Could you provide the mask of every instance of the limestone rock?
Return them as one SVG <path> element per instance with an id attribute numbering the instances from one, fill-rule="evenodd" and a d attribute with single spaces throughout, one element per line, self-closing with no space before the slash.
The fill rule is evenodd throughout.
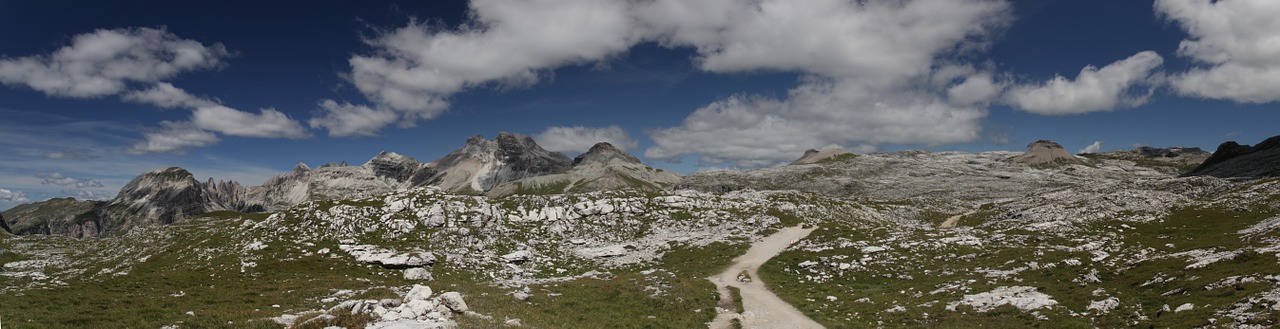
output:
<path id="1" fill-rule="evenodd" d="M 431 272 L 424 268 L 418 267 L 406 269 L 403 274 L 404 275 L 404 279 L 408 280 L 429 281 L 434 280 Z"/>
<path id="2" fill-rule="evenodd" d="M 439 297 L 441 304 L 456 313 L 462 313 L 467 311 L 468 307 L 459 292 L 447 292 L 440 295 Z"/>

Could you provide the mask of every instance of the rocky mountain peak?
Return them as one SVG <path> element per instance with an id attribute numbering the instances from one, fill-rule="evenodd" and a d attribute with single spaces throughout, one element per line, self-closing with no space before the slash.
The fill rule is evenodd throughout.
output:
<path id="1" fill-rule="evenodd" d="M 292 171 L 293 174 L 300 174 L 305 173 L 311 170 L 311 168 L 306 164 L 302 162 L 298 162 L 293 168 Z"/>
<path id="2" fill-rule="evenodd" d="M 1038 148 L 1061 149 L 1065 149 L 1061 145 L 1055 142 L 1048 140 L 1038 140 L 1027 145 L 1029 151 Z"/>
<path id="3" fill-rule="evenodd" d="M 1012 158 L 1013 161 L 1031 165 L 1035 165 L 1055 163 L 1083 163 L 1083 161 L 1068 152 L 1059 144 L 1055 142 L 1047 140 L 1039 140 L 1028 144 L 1027 151 L 1022 154 Z"/>
<path id="4" fill-rule="evenodd" d="M 372 171 L 374 175 L 390 179 L 401 182 L 407 182 L 415 186 L 424 185 L 436 172 L 427 165 L 412 157 L 399 154 L 394 152 L 382 151 L 364 165 L 364 167 Z"/>
<path id="5" fill-rule="evenodd" d="M 168 167 L 142 174 L 123 187 L 117 196 L 106 207 L 105 219 L 102 230 L 105 233 L 123 233 L 135 227 L 164 224 L 168 224 L 190 215 L 200 214 L 208 211 L 205 185 L 197 181 L 191 173 L 179 167 Z"/>
<path id="6" fill-rule="evenodd" d="M 639 159 L 619 149 L 607 142 L 601 142 L 596 144 L 588 151 L 574 158 L 572 166 L 578 166 L 585 163 L 607 163 L 616 160 L 626 163 L 641 163 Z"/>
<path id="7" fill-rule="evenodd" d="M 842 149 L 836 148 L 821 151 L 814 149 L 810 149 L 805 151 L 804 155 L 791 163 L 792 165 L 811 164 L 821 162 L 825 160 L 832 159 L 841 156 L 851 156 L 851 153 Z"/>

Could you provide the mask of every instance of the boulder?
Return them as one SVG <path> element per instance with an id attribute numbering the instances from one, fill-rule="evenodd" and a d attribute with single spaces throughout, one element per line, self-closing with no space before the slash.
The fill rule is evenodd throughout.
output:
<path id="1" fill-rule="evenodd" d="M 403 303 L 408 303 L 412 301 L 419 300 L 425 300 L 430 299 L 433 293 L 432 290 L 428 286 L 420 285 L 415 284 L 405 296 L 403 299 Z"/>
<path id="2" fill-rule="evenodd" d="M 429 281 L 434 280 L 431 272 L 424 268 L 418 267 L 414 268 L 409 268 L 404 271 L 404 279 L 408 280 Z"/>
<path id="3" fill-rule="evenodd" d="M 462 313 L 467 311 L 468 307 L 459 292 L 447 292 L 440 295 L 439 297 L 441 304 L 456 313 Z"/>

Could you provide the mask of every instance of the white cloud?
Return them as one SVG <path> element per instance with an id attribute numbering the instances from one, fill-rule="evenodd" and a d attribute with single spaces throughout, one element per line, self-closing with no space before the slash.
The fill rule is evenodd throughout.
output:
<path id="1" fill-rule="evenodd" d="M 1076 153 L 1082 154 L 1089 153 L 1095 153 L 1102 149 L 1103 144 L 1102 141 L 1096 141 L 1091 144 L 1080 150 Z"/>
<path id="2" fill-rule="evenodd" d="M 299 123 L 280 112 L 269 108 L 260 110 L 260 114 L 255 114 L 234 109 L 223 106 L 199 107 L 193 114 L 192 122 L 195 127 L 232 136 L 270 138 L 304 138 L 308 136 L 307 132 Z"/>
<path id="3" fill-rule="evenodd" d="M 31 201 L 24 192 L 0 188 L 0 202 L 7 203 L 25 203 Z"/>
<path id="4" fill-rule="evenodd" d="M 671 159 L 686 154 L 700 154 L 704 163 L 718 163 L 730 161 L 741 167 L 763 166 L 791 160 L 800 156 L 805 150 L 833 145 L 856 150 L 874 149 L 874 144 L 942 144 L 979 139 L 980 120 L 988 113 L 982 108 L 956 108 L 934 94 L 868 87 L 846 80 L 831 82 L 809 82 L 790 91 L 786 100 L 753 96 L 734 96 L 699 109 L 685 119 L 680 126 L 652 131 L 650 136 L 656 144 L 645 152 L 646 158 Z"/>
<path id="5" fill-rule="evenodd" d="M 210 107 L 218 105 L 217 102 L 191 95 L 184 90 L 166 82 L 159 82 L 150 88 L 143 90 L 135 90 L 122 95 L 122 99 L 131 102 L 150 104 L 163 108 L 191 108 Z"/>
<path id="6" fill-rule="evenodd" d="M 597 143 L 602 142 L 607 142 L 624 151 L 637 147 L 637 142 L 633 140 L 625 130 L 616 125 L 601 128 L 578 126 L 566 127 L 556 126 L 550 127 L 533 137 L 540 146 L 548 150 L 571 154 L 579 154 L 585 152 Z"/>
<path id="7" fill-rule="evenodd" d="M 51 172 L 53 173 L 35 175 L 38 178 L 43 178 L 42 184 L 46 185 L 67 186 L 74 186 L 77 188 L 98 187 L 102 187 L 104 186 L 102 182 L 95 179 L 80 179 L 69 177 L 57 172 Z"/>
<path id="8" fill-rule="evenodd" d="M 948 100 L 953 104 L 960 106 L 987 105 L 1003 91 L 1007 86 L 1002 83 L 996 82 L 990 73 L 982 72 L 984 73 L 977 73 L 967 76 L 962 83 L 952 86 L 946 90 Z"/>
<path id="9" fill-rule="evenodd" d="M 108 29 L 101 29 L 73 37 L 70 45 L 65 46 L 50 54 L 0 59 L 0 83 L 7 85 L 23 85 L 51 96 L 66 97 L 96 97 L 116 94 L 126 89 L 129 82 L 158 82 L 184 72 L 218 67 L 230 54 L 221 44 L 205 45 L 193 40 L 183 39 L 163 29 L 141 28 Z"/>
<path id="10" fill-rule="evenodd" d="M 382 107 L 404 112 L 410 120 L 433 118 L 448 107 L 447 97 L 460 90 L 493 82 L 514 86 L 530 85 L 538 82 L 538 70 L 569 64 L 595 61 L 626 50 L 639 39 L 627 11 L 628 1 L 606 0 L 540 0 L 530 1 L 472 0 L 471 5 L 471 21 L 454 30 L 443 30 L 428 24 L 413 23 L 365 41 L 376 49 L 373 54 L 352 57 L 349 62 L 352 69 L 350 79 L 365 96 Z"/>
<path id="11" fill-rule="evenodd" d="M 1006 100 L 1010 105 L 1028 112 L 1047 115 L 1068 115 L 1133 107 L 1145 104 L 1159 84 L 1161 75 L 1155 71 L 1163 62 L 1162 57 L 1152 51 L 1143 51 L 1125 59 L 1108 64 L 1100 69 L 1091 65 L 1083 68 L 1073 81 L 1059 75 L 1041 84 L 1022 85 L 1012 86 L 1005 94 Z"/>
<path id="12" fill-rule="evenodd" d="M 362 105 L 355 105 L 348 103 L 338 103 L 332 100 L 324 100 L 318 105 L 324 111 L 322 115 L 314 117 L 309 121 L 310 127 L 316 129 L 323 128 L 328 129 L 330 137 L 376 136 L 380 129 L 398 121 L 400 115 L 391 110 L 381 110 Z"/>
<path id="13" fill-rule="evenodd" d="M 1010 21 L 1009 4 L 1002 1 L 958 1 L 922 0 L 877 2 L 807 1 L 718 2 L 731 8 L 722 21 L 711 24 L 688 14 L 692 2 L 658 2 L 667 8 L 655 15 L 677 20 L 662 42 L 672 45 L 691 45 L 698 49 L 700 68 L 714 73 L 767 70 L 803 72 L 808 76 L 783 99 L 741 94 L 711 104 L 694 112 L 678 126 L 649 132 L 656 145 L 645 150 L 645 157 L 666 159 L 697 153 L 704 163 L 734 162 L 737 166 L 761 166 L 792 160 L 807 149 L 832 145 L 858 149 L 874 149 L 877 144 L 945 144 L 979 140 L 986 99 L 1000 87 L 988 77 L 975 73 L 973 69 L 938 72 L 949 77 L 935 79 L 935 72 L 953 67 L 937 63 L 940 55 L 982 48 L 986 39 Z M 972 77 L 952 87 L 953 80 L 968 75 Z M 990 86 L 980 85 L 985 77 Z"/>
<path id="14" fill-rule="evenodd" d="M 78 200 L 83 200 L 106 201 L 113 199 L 118 193 L 105 191 L 77 189 L 79 190 L 63 190 L 62 193 Z"/>
<path id="15" fill-rule="evenodd" d="M 220 142 L 219 138 L 213 133 L 195 127 L 189 122 L 179 122 L 161 121 L 162 128 L 144 133 L 144 140 L 137 143 L 125 151 L 133 154 L 173 152 L 178 153 L 183 152 L 188 148 L 209 146 Z"/>
<path id="16" fill-rule="evenodd" d="M 1180 94 L 1204 98 L 1230 100 L 1243 103 L 1264 103 L 1280 101 L 1280 19 L 1280 2 L 1269 0 L 1243 0 L 1221 1 L 1197 0 L 1157 0 L 1154 5 L 1155 12 L 1165 19 L 1178 23 L 1190 36 L 1179 44 L 1178 54 L 1205 65 L 1171 77 L 1171 84 Z"/>
<path id="17" fill-rule="evenodd" d="M 523 86 L 537 83 L 543 70 L 610 59 L 641 42 L 657 42 L 666 47 L 691 47 L 698 51 L 694 61 L 703 71 L 723 73 L 765 71 L 799 72 L 807 77 L 785 100 L 743 94 L 714 103 L 691 115 L 682 126 L 658 130 L 650 136 L 658 143 L 645 154 L 669 159 L 686 154 L 712 154 L 706 161 L 726 160 L 767 163 L 789 160 L 805 149 L 833 144 L 861 147 L 876 143 L 915 143 L 944 144 L 976 140 L 987 102 L 1001 85 L 973 71 L 973 78 L 937 86 L 928 82 L 941 57 L 984 49 L 990 37 L 1012 21 L 1009 2 L 1001 0 L 940 0 L 872 1 L 818 0 L 800 2 L 779 0 L 636 1 L 614 0 L 542 0 L 524 1 L 472 0 L 470 20 L 454 30 L 414 23 L 367 40 L 374 52 L 351 57 L 350 81 L 378 108 L 401 112 L 407 122 L 432 118 L 448 107 L 449 96 L 466 89 L 490 85 Z M 781 124 L 804 137 L 791 137 L 770 128 Z M 793 140 L 785 145 L 762 142 L 779 139 Z M 741 139 L 742 131 L 753 131 L 759 134 Z M 339 126 L 333 120 L 317 126 Z"/>

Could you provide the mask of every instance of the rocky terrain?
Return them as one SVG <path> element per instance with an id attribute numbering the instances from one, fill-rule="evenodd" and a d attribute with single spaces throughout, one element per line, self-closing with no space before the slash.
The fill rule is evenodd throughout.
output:
<path id="1" fill-rule="evenodd" d="M 0 318 L 15 327 L 79 327 L 110 323 L 127 327 L 536 327 L 697 327 L 809 322 L 828 327 L 1185 327 L 1264 328 L 1280 325 L 1280 178 L 1181 174 L 1198 158 L 1220 159 L 1203 165 L 1222 173 L 1237 165 L 1265 169 L 1266 146 L 1220 148 L 1212 157 L 1186 148 L 1146 149 L 1072 156 L 1050 142 L 1032 142 L 1027 152 L 808 153 L 794 164 L 753 170 L 705 172 L 679 178 L 644 166 L 633 157 L 604 143 L 573 160 L 552 155 L 520 136 L 505 134 L 491 141 L 473 137 L 462 149 L 429 164 L 386 151 L 362 166 L 326 165 L 314 169 L 302 165 L 257 187 L 197 181 L 175 167 L 142 175 L 113 201 L 87 207 L 112 214 L 143 214 L 113 222 L 96 222 L 103 238 L 78 240 L 61 233 L 66 227 L 14 218 L 14 213 L 56 212 L 49 201 L 4 212 L 8 228 L 27 235 L 0 235 Z M 75 211 L 22 218 L 64 218 Z"/>

